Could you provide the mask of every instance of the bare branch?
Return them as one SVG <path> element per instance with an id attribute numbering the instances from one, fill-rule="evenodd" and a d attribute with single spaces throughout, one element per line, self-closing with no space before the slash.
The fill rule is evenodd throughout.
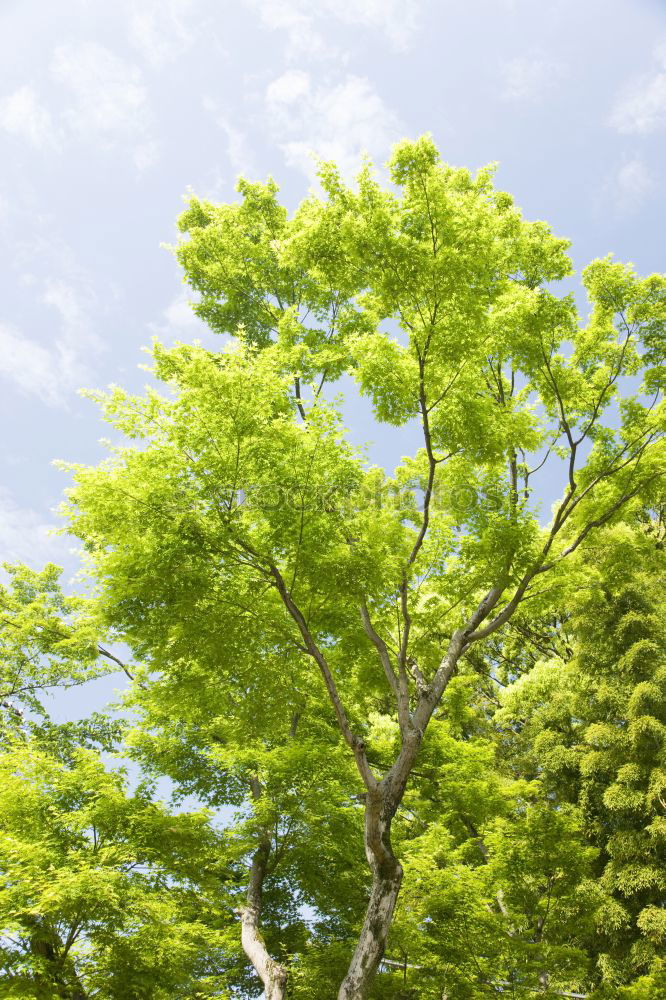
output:
<path id="1" fill-rule="evenodd" d="M 300 376 L 294 376 L 294 388 L 297 407 L 301 417 L 304 423 L 307 423 L 307 418 L 302 401 L 300 385 Z"/>
<path id="2" fill-rule="evenodd" d="M 365 600 L 362 600 L 360 607 L 361 620 L 366 634 L 375 647 L 383 667 L 386 678 L 396 699 L 400 727 L 403 735 L 409 725 L 409 694 L 405 683 L 397 676 L 393 668 L 389 651 L 385 642 L 376 631 L 372 623 Z"/>
<path id="3" fill-rule="evenodd" d="M 97 647 L 99 654 L 117 664 L 130 680 L 134 680 L 135 678 L 124 663 L 116 656 L 99 644 Z"/>
<path id="4" fill-rule="evenodd" d="M 361 778 L 368 789 L 375 789 L 378 783 L 370 768 L 365 751 L 365 742 L 354 734 L 351 728 L 331 671 L 327 661 L 314 639 L 304 617 L 287 588 L 284 579 L 276 566 L 271 565 L 270 571 L 275 581 L 276 587 L 286 608 L 298 627 L 309 655 L 314 659 L 318 666 L 327 689 L 342 735 L 353 752 Z"/>

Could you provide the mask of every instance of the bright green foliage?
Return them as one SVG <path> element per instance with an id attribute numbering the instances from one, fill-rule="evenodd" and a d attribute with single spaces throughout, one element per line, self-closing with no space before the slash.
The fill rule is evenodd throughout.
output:
<path id="1" fill-rule="evenodd" d="M 652 973 L 647 976 L 642 976 L 630 986 L 621 988 L 616 992 L 620 1000 L 652 1000 L 666 995 L 666 973 L 663 960 L 655 961 Z"/>
<path id="2" fill-rule="evenodd" d="M 5 696 L 0 766 L 0 996 L 33 1000 L 102 998 L 106 1000 L 225 996 L 227 980 L 242 977 L 232 912 L 238 863 L 212 828 L 207 812 L 173 814 L 154 801 L 151 786 L 145 783 L 129 795 L 124 772 L 105 768 L 100 750 L 113 750 L 122 729 L 118 722 L 100 715 L 75 723 L 57 724 L 50 719 L 39 695 L 48 689 L 76 686 L 110 668 L 100 665 L 99 635 L 88 601 L 64 597 L 58 583 L 59 570 L 50 565 L 39 574 L 23 566 L 11 566 L 2 596 L 0 683 Z"/>
<path id="3" fill-rule="evenodd" d="M 440 719 L 433 723 L 394 828 L 394 841 L 407 873 L 388 947 L 393 963 L 391 977 L 378 977 L 375 995 L 440 999 L 444 990 L 457 1000 L 479 999 L 503 988 L 526 1000 L 542 987 L 547 972 L 550 990 L 576 987 L 587 982 L 591 959 L 587 947 L 596 911 L 604 898 L 591 879 L 596 851 L 585 843 L 580 821 L 574 810 L 553 808 L 545 799 L 540 781 L 516 778 L 502 760 L 487 700 L 476 692 L 476 677 L 468 669 L 449 685 Z"/>
<path id="4" fill-rule="evenodd" d="M 562 627 L 571 654 L 540 664 L 507 691 L 500 717 L 502 726 L 510 722 L 523 756 L 519 765 L 526 773 L 539 774 L 550 797 L 577 805 L 587 840 L 598 849 L 595 871 L 606 898 L 598 912 L 589 950 L 597 956 L 597 975 L 610 997 L 620 984 L 661 967 L 658 960 L 666 940 L 664 897 L 666 889 L 666 852 L 664 806 L 666 783 L 666 565 L 661 534 L 653 523 L 635 528 L 627 524 L 605 531 L 570 583 L 585 583 L 569 598 L 567 619 Z"/>
<path id="5" fill-rule="evenodd" d="M 125 641 L 142 664 L 136 753 L 212 802 L 247 811 L 237 833 L 250 869 L 243 927 L 253 939 L 255 968 L 267 968 L 266 943 L 294 990 L 304 996 L 334 996 L 361 926 L 364 852 L 372 873 L 371 913 L 340 997 L 388 995 L 390 977 L 372 984 L 400 883 L 399 856 L 408 875 L 394 933 L 412 943 L 433 923 L 439 943 L 418 954 L 423 981 L 455 998 L 482 992 L 491 966 L 520 990 L 578 983 L 587 971 L 581 940 L 591 920 L 590 855 L 576 810 L 544 802 L 539 790 L 514 785 L 508 764 L 495 776 L 493 738 L 464 706 L 474 687 L 446 687 L 465 662 L 489 661 L 507 623 L 537 621 L 571 596 L 566 570 L 602 528 L 659 501 L 665 468 L 663 382 L 664 277 L 641 278 L 610 259 L 595 262 L 582 274 L 591 307 L 587 322 L 555 283 L 572 272 L 566 244 L 543 223 L 525 221 L 508 194 L 495 190 L 490 168 L 471 174 L 442 163 L 431 139 L 396 146 L 386 189 L 367 166 L 351 189 L 330 164 L 321 169 L 323 197 L 309 196 L 291 217 L 278 202 L 276 186 L 241 183 L 239 204 L 218 206 L 192 199 L 180 222 L 183 238 L 175 252 L 199 298 L 195 310 L 228 340 L 219 353 L 185 345 L 154 347 L 154 375 L 164 388 L 133 397 L 117 388 L 98 398 L 107 420 L 130 439 L 97 468 L 77 468 L 67 508 L 72 530 L 84 541 L 99 591 L 99 622 Z M 327 387 L 346 371 L 372 400 L 379 423 L 421 422 L 422 446 L 389 476 L 352 447 Z M 532 496 L 537 469 L 549 453 L 562 459 L 561 499 L 545 527 Z M 471 897 L 477 943 L 463 962 L 449 932 Z M 653 744 L 659 734 L 642 702 L 627 729 L 637 748 Z M 305 903 L 323 914 L 321 930 L 308 934 L 299 908 Z M 408 880 L 432 879 L 421 894 L 438 918 L 422 911 Z M 465 775 L 477 770 L 479 803 L 465 803 Z M 617 396 L 626 375 L 644 383 L 632 396 Z M 418 777 L 427 762 L 440 779 Z M 256 935 L 261 917 L 267 921 L 266 942 Z M 445 806 L 432 793 L 441 780 Z"/>
<path id="6" fill-rule="evenodd" d="M 174 815 L 153 803 L 145 790 L 127 796 L 122 773 L 106 771 L 95 751 L 77 749 L 66 764 L 28 740 L 5 750 L 0 757 L 0 856 L 3 862 L 0 883 L 0 925 L 3 935 L 1 996 L 35 998 L 99 996 L 110 999 L 219 996 L 224 949 L 224 924 L 232 918 L 221 913 L 223 865 L 219 840 L 212 834 L 206 814 Z"/>
<path id="7" fill-rule="evenodd" d="M 413 593 L 413 642 L 427 675 L 438 661 L 442 639 L 506 562 L 505 589 L 532 563 L 544 539 L 529 505 L 506 478 L 526 455 L 555 440 L 567 445 L 559 409 L 565 405 L 570 432 L 587 429 L 594 445 L 569 522 L 586 526 L 591 513 L 607 513 L 638 485 L 648 492 L 662 470 L 652 444 L 663 417 L 636 401 L 625 406 L 621 430 L 600 429 L 594 420 L 612 400 L 619 376 L 639 367 L 638 324 L 618 339 L 603 282 L 617 283 L 617 265 L 599 261 L 586 277 L 595 308 L 592 323 L 579 328 L 572 298 L 557 298 L 541 284 L 569 273 L 564 241 L 553 238 L 545 224 L 524 222 L 505 193 L 494 191 L 488 170 L 472 175 L 441 165 L 429 139 L 398 146 L 392 164 L 393 180 L 402 187 L 400 200 L 363 173 L 356 193 L 345 188 L 331 167 L 322 174 L 328 201 L 307 200 L 289 221 L 277 203 L 275 187 L 242 184 L 240 206 L 213 206 L 193 200 L 180 222 L 188 237 L 177 250 L 188 279 L 202 295 L 202 312 L 216 329 L 241 336 L 218 356 L 197 348 L 155 349 L 155 372 L 177 395 L 131 398 L 118 389 L 102 401 L 108 420 L 141 443 L 141 448 L 120 449 L 99 469 L 79 470 L 71 507 L 74 529 L 83 536 L 102 580 L 105 617 L 159 667 L 214 640 L 224 634 L 220 659 L 237 662 L 238 652 L 253 672 L 278 633 L 293 641 L 278 596 L 257 565 L 260 557 L 276 559 L 312 616 L 313 630 L 326 644 L 360 699 L 383 679 L 354 607 L 362 592 L 387 632 L 393 627 L 395 592 L 420 516 L 404 496 L 408 484 L 427 483 L 427 454 L 423 449 L 388 481 L 346 446 L 335 409 L 320 398 L 301 424 L 291 391 L 295 356 L 278 331 L 287 313 L 303 364 L 327 374 L 316 353 L 334 336 L 349 349 L 345 364 L 375 400 L 379 416 L 418 413 L 421 365 L 433 448 L 438 462 L 434 486 L 439 506 L 411 575 L 415 580 L 428 570 L 429 586 Z M 312 325 L 306 310 L 318 318 L 331 286 L 357 319 L 340 334 Z M 629 297 L 646 310 L 646 289 L 621 268 L 624 284 L 613 295 L 619 312 Z M 400 509 L 368 509 L 370 498 L 390 496 L 392 487 L 403 493 Z M 479 501 L 463 512 L 454 501 L 457 487 L 471 487 Z M 404 332 L 396 339 L 379 325 L 384 318 L 396 320 Z M 526 385 L 511 392 L 510 368 Z M 633 461 L 641 449 L 641 476 L 636 480 Z M 574 340 L 572 357 L 559 347 Z"/>
<path id="8" fill-rule="evenodd" d="M 19 724 L 25 711 L 43 717 L 44 709 L 39 697 L 47 688 L 77 685 L 92 678 L 97 673 L 107 673 L 110 667 L 99 665 L 98 632 L 86 611 L 89 602 L 80 598 L 65 597 L 59 585 L 60 570 L 50 563 L 39 573 L 21 565 L 4 565 L 7 581 L 0 585 L 0 717 L 3 726 Z"/>
<path id="9" fill-rule="evenodd" d="M 227 849 L 240 863 L 253 855 L 264 831 L 269 832 L 272 860 L 264 888 L 263 933 L 272 953 L 284 957 L 322 946 L 333 938 L 349 938 L 363 905 L 366 874 L 358 862 L 356 845 L 362 836 L 362 807 L 348 796 L 354 781 L 352 766 L 328 720 L 318 687 L 292 688 L 287 661 L 276 653 L 273 685 L 267 684 L 253 699 L 249 669 L 247 699 L 234 705 L 230 700 L 231 683 L 207 684 L 205 701 L 198 692 L 214 668 L 200 657 L 181 658 L 175 669 L 145 688 L 136 688 L 132 700 L 142 719 L 128 736 L 128 752 L 150 772 L 169 775 L 181 793 L 192 793 L 213 807 L 226 807 Z M 252 799 L 252 811 L 245 809 L 248 798 Z"/>
<path id="10" fill-rule="evenodd" d="M 418 970 L 408 974 L 418 997 L 440 998 L 443 983 L 451 996 L 458 998 L 481 998 L 503 987 L 518 997 L 527 998 L 547 983 L 552 990 L 572 987 L 586 982 L 590 959 L 584 947 L 599 896 L 589 878 L 590 852 L 585 850 L 575 818 L 540 805 L 532 805 L 480 828 L 483 836 L 457 844 L 434 822 L 415 858 L 407 861 L 409 878 L 401 905 L 409 910 L 412 923 L 409 956 Z M 395 930 L 400 942 L 401 920 L 399 913 Z"/>

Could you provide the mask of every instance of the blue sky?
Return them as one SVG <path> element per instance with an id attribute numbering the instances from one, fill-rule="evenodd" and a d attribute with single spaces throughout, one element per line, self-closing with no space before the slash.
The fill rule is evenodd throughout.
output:
<path id="1" fill-rule="evenodd" d="M 4 0 L 0 9 L 0 226 L 4 256 L 0 324 L 0 405 L 3 433 L 0 445 L 0 548 L 3 558 L 22 559 L 37 567 L 49 558 L 76 569 L 71 540 L 48 536 L 67 477 L 49 464 L 55 458 L 91 463 L 103 454 L 98 439 L 106 433 L 92 404 L 77 395 L 78 387 L 119 383 L 137 389 L 145 382 L 143 346 L 152 338 L 213 340 L 190 312 L 175 262 L 159 244 L 175 239 L 175 220 L 188 187 L 209 198 L 232 199 L 236 175 L 277 178 L 287 204 L 294 206 L 314 180 L 313 153 L 337 160 L 352 174 L 364 150 L 382 164 L 395 140 L 431 131 L 448 161 L 473 167 L 499 160 L 498 184 L 512 192 L 528 217 L 548 219 L 557 233 L 571 237 L 576 266 L 611 251 L 643 271 L 664 270 L 665 189 L 661 181 L 666 132 L 666 3 L 662 0 L 469 0 L 466 4 L 438 0 L 116 0 L 112 4 L 82 0 Z"/>

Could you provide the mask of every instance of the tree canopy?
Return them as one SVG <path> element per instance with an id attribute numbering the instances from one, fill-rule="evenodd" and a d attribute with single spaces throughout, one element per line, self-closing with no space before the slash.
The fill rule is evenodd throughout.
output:
<path id="1" fill-rule="evenodd" d="M 428 137 L 396 146 L 383 184 L 367 164 L 351 187 L 332 164 L 321 165 L 320 186 L 290 215 L 273 184 L 239 183 L 240 201 L 222 206 L 190 197 L 174 249 L 200 315 L 223 339 L 219 352 L 198 345 L 152 346 L 155 385 L 134 396 L 117 387 L 95 396 L 107 421 L 125 438 L 98 467 L 76 467 L 65 508 L 71 531 L 83 541 L 94 589 L 82 640 L 20 625 L 21 664 L 33 647 L 44 678 L 82 675 L 120 641 L 132 651 L 125 750 L 151 777 L 168 776 L 182 795 L 193 793 L 212 813 L 173 815 L 151 804 L 149 786 L 133 795 L 99 763 L 99 749 L 35 750 L 39 773 L 26 771 L 8 746 L 9 799 L 20 799 L 16 780 L 34 787 L 25 809 L 50 807 L 58 838 L 44 825 L 16 849 L 25 866 L 36 851 L 56 871 L 72 869 L 98 917 L 81 917 L 71 932 L 68 888 L 49 907 L 30 866 L 31 914 L 59 932 L 58 955 L 73 932 L 83 943 L 79 965 L 51 988 L 60 996 L 252 996 L 360 1000 L 372 997 L 474 998 L 492 995 L 646 996 L 663 986 L 665 733 L 663 547 L 666 280 L 605 257 L 581 273 L 589 313 L 583 317 L 571 288 L 568 244 L 542 222 L 527 221 L 487 168 L 474 173 L 445 165 Z M 345 427 L 340 386 L 371 399 L 376 423 L 408 428 L 419 445 L 391 471 L 373 465 Z M 43 597 L 39 612 L 66 617 L 67 605 Z M 8 913 L 26 909 L 8 875 Z M 98 824 L 113 861 L 98 861 L 95 840 Z M 114 909 L 120 891 L 131 901 L 124 924 Z M 8 830 L 15 822 L 12 803 L 0 807 Z M 543 493 L 557 496 L 549 514 L 543 511 Z M 43 976 L 42 958 L 27 975 Z"/>

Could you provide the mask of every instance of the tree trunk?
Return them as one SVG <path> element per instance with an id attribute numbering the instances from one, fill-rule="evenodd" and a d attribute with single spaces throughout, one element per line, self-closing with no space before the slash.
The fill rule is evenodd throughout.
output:
<path id="1" fill-rule="evenodd" d="M 390 839 L 391 822 L 399 802 L 392 793 L 391 784 L 384 781 L 380 782 L 375 790 L 369 791 L 366 798 L 365 833 L 365 851 L 372 874 L 372 886 L 363 926 L 350 965 L 338 993 L 338 1000 L 365 1000 L 383 957 L 403 874 L 403 870 L 392 850 Z"/>
<path id="2" fill-rule="evenodd" d="M 30 929 L 30 952 L 44 963 L 45 973 L 38 976 L 38 983 L 48 989 L 50 994 L 55 989 L 56 995 L 66 1000 L 87 1000 L 87 995 L 79 979 L 73 962 L 68 958 L 60 937 L 45 921 L 31 915 L 23 920 Z"/>
<path id="3" fill-rule="evenodd" d="M 271 957 L 266 947 L 260 928 L 262 904 L 262 891 L 270 849 L 270 842 L 266 840 L 260 844 L 252 859 L 246 905 L 240 910 L 241 926 L 241 941 L 243 949 L 262 982 L 266 1000 L 286 1000 L 287 969 Z"/>

